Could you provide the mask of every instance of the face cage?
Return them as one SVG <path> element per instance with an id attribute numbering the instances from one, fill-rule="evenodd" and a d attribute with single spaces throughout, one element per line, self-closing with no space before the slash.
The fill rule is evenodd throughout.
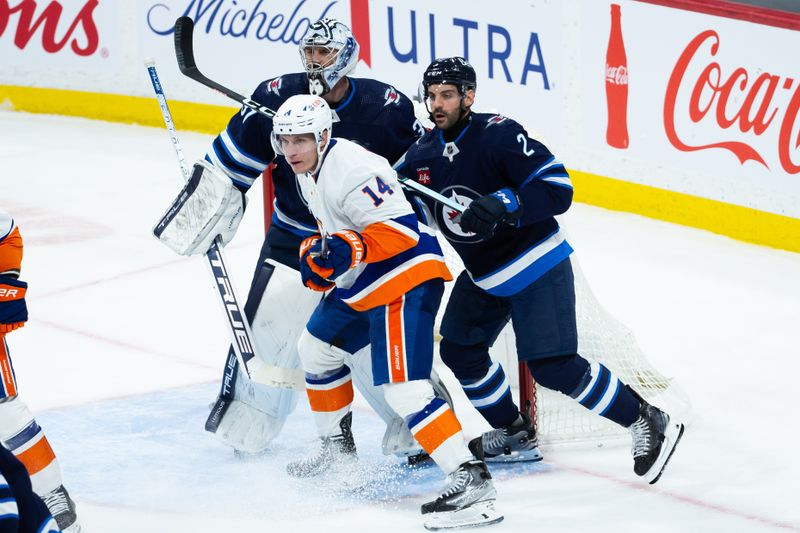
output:
<path id="1" fill-rule="evenodd" d="M 327 45 L 319 45 L 311 43 L 301 47 L 299 51 L 302 63 L 306 72 L 309 82 L 310 93 L 316 96 L 321 96 L 329 92 L 332 88 L 331 79 L 338 69 L 340 57 L 344 49 L 344 45 L 338 48 Z M 327 65 L 320 65 L 313 62 L 309 62 L 306 56 L 306 50 L 310 50 L 310 56 L 313 57 L 314 49 L 322 49 L 327 50 L 329 55 Z M 339 76 L 335 76 L 336 81 L 341 78 Z"/>

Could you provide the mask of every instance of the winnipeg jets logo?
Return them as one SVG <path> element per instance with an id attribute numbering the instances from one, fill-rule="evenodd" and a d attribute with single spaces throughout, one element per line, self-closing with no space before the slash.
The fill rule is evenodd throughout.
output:
<path id="1" fill-rule="evenodd" d="M 280 90 L 282 86 L 282 78 L 277 78 L 268 82 L 267 89 L 268 92 L 271 92 L 280 97 Z"/>
<path id="2" fill-rule="evenodd" d="M 455 156 L 459 153 L 459 149 L 454 142 L 449 142 L 445 144 L 442 155 L 448 158 L 451 163 L 452 163 Z"/>
<path id="3" fill-rule="evenodd" d="M 498 125 L 503 123 L 503 122 L 507 120 L 507 117 L 500 115 L 495 115 L 488 120 L 486 124 L 486 128 L 488 128 L 494 125 Z"/>
<path id="4" fill-rule="evenodd" d="M 394 88 L 390 86 L 386 91 L 384 96 L 385 100 L 384 106 L 387 106 L 391 104 L 398 104 L 400 99 L 399 95 Z"/>
<path id="5" fill-rule="evenodd" d="M 461 216 L 460 212 L 450 207 L 442 205 L 437 205 L 435 212 L 435 217 L 438 225 L 448 240 L 463 243 L 476 242 L 480 240 L 475 234 L 464 231 L 460 226 Z M 441 190 L 441 194 L 455 203 L 467 207 L 471 203 L 473 199 L 478 198 L 480 194 L 470 189 L 463 186 L 455 186 Z"/>

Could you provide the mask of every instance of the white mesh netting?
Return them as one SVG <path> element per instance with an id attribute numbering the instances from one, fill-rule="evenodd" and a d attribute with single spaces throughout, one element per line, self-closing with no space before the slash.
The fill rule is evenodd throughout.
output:
<path id="1" fill-rule="evenodd" d="M 601 362 L 612 371 L 625 383 L 631 386 L 647 401 L 682 419 L 689 419 L 691 404 L 687 395 L 674 380 L 663 375 L 649 362 L 640 348 L 631 330 L 606 311 L 593 294 L 574 255 L 571 259 L 575 277 L 577 319 L 579 338 L 579 353 L 588 360 Z M 571 398 L 560 393 L 535 386 L 536 396 L 535 407 L 540 443 L 547 445 L 581 442 L 595 442 L 600 443 L 620 437 L 628 437 L 628 431 L 612 422 L 587 410 Z M 492 357 L 498 359 L 503 366 L 517 395 L 519 387 L 519 376 L 514 334 L 509 324 L 504 330 L 491 350 Z M 449 244 L 440 236 L 448 265 L 455 276 L 463 269 L 463 263 Z M 444 309 L 453 284 L 448 282 L 441 309 Z"/>

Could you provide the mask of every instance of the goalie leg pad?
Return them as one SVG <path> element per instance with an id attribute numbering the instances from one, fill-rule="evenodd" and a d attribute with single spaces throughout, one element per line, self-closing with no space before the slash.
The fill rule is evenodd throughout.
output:
<path id="1" fill-rule="evenodd" d="M 322 297 L 303 287 L 297 271 L 268 258 L 257 273 L 253 286 L 261 295 L 251 292 L 245 310 L 252 317 L 251 325 L 257 358 L 264 363 L 278 369 L 301 372 L 297 344 L 306 322 Z M 239 370 L 234 359 L 229 358 L 225 378 L 233 382 L 233 398 L 226 400 L 226 410 L 214 428 L 206 427 L 220 439 L 238 450 L 250 453 L 258 453 L 265 450 L 270 442 L 278 435 L 288 416 L 296 407 L 300 395 L 294 390 L 268 386 L 248 380 Z M 256 309 L 250 314 L 251 306 Z"/>
<path id="2" fill-rule="evenodd" d="M 227 244 L 234 236 L 243 216 L 246 205 L 246 198 L 243 192 L 236 188 L 228 177 L 223 174 L 207 161 L 202 160 L 195 163 L 191 177 L 153 229 L 154 236 L 165 245 L 180 255 L 202 254 L 208 251 L 216 237 L 220 236 L 223 245 Z"/>

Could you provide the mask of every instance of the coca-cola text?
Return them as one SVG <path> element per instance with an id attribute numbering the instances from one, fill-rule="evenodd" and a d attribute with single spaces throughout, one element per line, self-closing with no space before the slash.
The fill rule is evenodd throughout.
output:
<path id="1" fill-rule="evenodd" d="M 706 144 L 690 145 L 679 137 L 676 126 L 677 113 L 686 113 L 693 123 L 698 123 L 707 116 L 712 116 L 720 130 L 721 135 L 736 126 L 740 134 L 731 131 L 730 135 L 748 134 L 757 137 L 764 135 L 770 128 L 779 124 L 777 154 L 781 165 L 786 172 L 793 174 L 800 172 L 800 165 L 793 161 L 792 156 L 800 145 L 800 136 L 796 135 L 793 143 L 792 136 L 796 129 L 798 113 L 800 109 L 800 85 L 796 88 L 788 103 L 776 103 L 775 95 L 778 90 L 791 90 L 795 80 L 766 72 L 760 73 L 749 86 L 751 75 L 745 67 L 737 67 L 725 79 L 720 64 L 712 60 L 702 69 L 695 82 L 686 79 L 686 74 L 693 61 L 702 61 L 698 53 L 705 43 L 710 42 L 710 57 L 716 56 L 720 47 L 720 37 L 714 30 L 706 30 L 695 37 L 688 45 L 677 61 L 668 82 L 664 103 L 664 122 L 666 134 L 671 144 L 681 151 L 693 151 L 716 148 L 726 149 L 733 153 L 742 164 L 751 160 L 769 168 L 764 156 L 753 146 L 741 140 L 724 139 Z M 678 94 L 684 88 L 692 87 L 687 109 L 677 109 Z M 734 90 L 745 95 L 738 109 L 733 105 L 732 94 Z M 711 90 L 710 99 L 706 88 Z"/>

